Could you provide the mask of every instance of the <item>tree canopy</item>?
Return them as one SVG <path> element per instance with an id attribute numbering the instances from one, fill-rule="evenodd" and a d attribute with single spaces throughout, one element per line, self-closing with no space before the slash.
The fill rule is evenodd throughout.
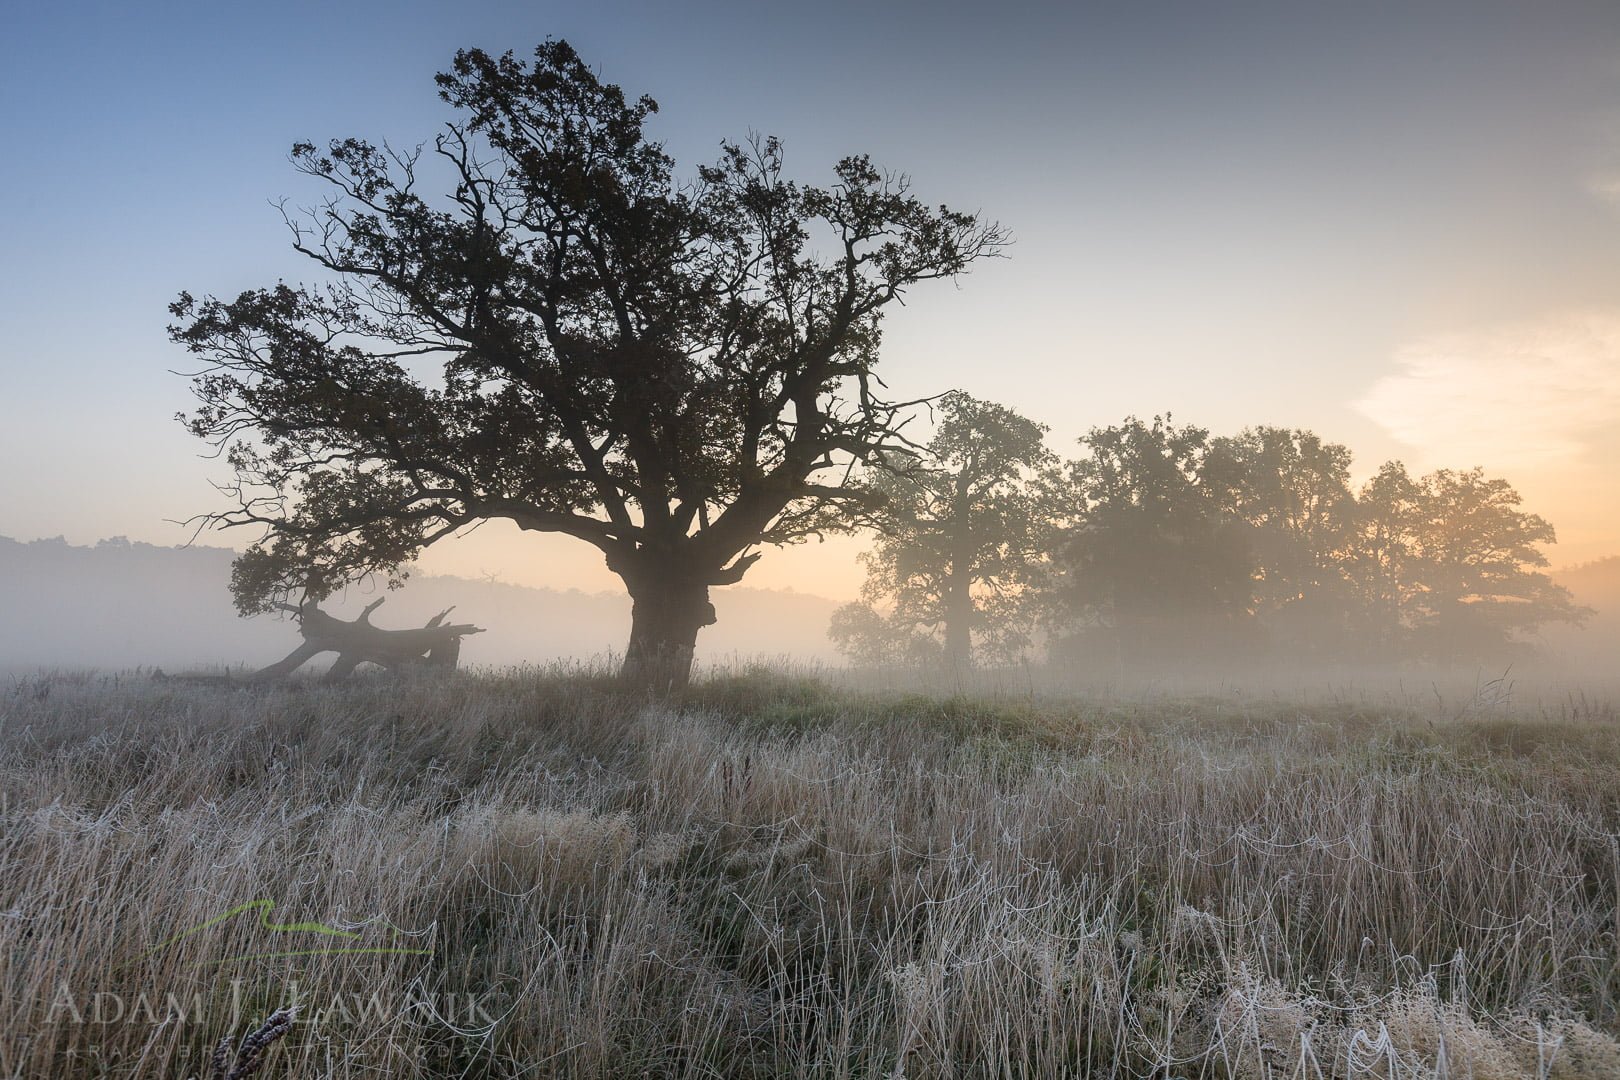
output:
<path id="1" fill-rule="evenodd" d="M 1591 613 L 1543 571 L 1549 563 L 1540 545 L 1555 542 L 1555 530 L 1543 517 L 1520 510 L 1522 498 L 1505 480 L 1486 477 L 1481 469 L 1438 471 L 1413 479 L 1400 462 L 1390 462 L 1364 487 L 1359 503 L 1358 533 L 1348 566 L 1385 639 L 1398 639 L 1411 651 L 1428 657 L 1502 655 L 1540 626 L 1553 622 L 1580 623 Z"/>
<path id="2" fill-rule="evenodd" d="M 1247 554 L 1249 574 L 1248 608 L 1271 639 L 1288 642 L 1293 650 L 1339 655 L 1354 646 L 1353 617 L 1354 600 L 1347 557 L 1357 517 L 1357 502 L 1350 484 L 1351 452 L 1345 445 L 1327 442 L 1308 430 L 1260 426 L 1213 440 L 1200 474 Z"/>
<path id="3" fill-rule="evenodd" d="M 1048 497 L 1059 513 L 1060 530 L 1054 547 L 1047 591 L 1051 626 L 1060 635 L 1089 627 L 1103 629 L 1118 656 L 1133 663 L 1166 656 L 1215 641 L 1231 643 L 1233 627 L 1246 616 L 1250 579 L 1247 551 L 1203 473 L 1210 454 L 1209 434 L 1203 427 L 1176 425 L 1168 414 L 1146 422 L 1132 416 L 1120 425 L 1093 429 L 1079 441 L 1086 452 L 1047 479 Z M 1095 643 L 1097 634 L 1081 633 Z"/>
<path id="4" fill-rule="evenodd" d="M 228 453 L 236 506 L 211 520 L 264 530 L 236 565 L 232 590 L 243 613 L 265 611 L 294 592 L 317 598 L 367 573 L 397 574 L 424 547 L 479 520 L 508 519 L 523 529 L 567 534 L 598 547 L 635 600 L 626 668 L 684 681 L 699 628 L 714 620 L 707 589 L 740 581 L 764 545 L 789 543 L 845 526 L 873 493 L 844 482 L 852 465 L 907 445 L 900 432 L 909 403 L 888 398 L 875 372 L 884 309 L 919 282 L 957 276 L 1007 241 L 999 227 L 914 197 L 909 180 L 856 155 L 838 161 L 825 188 L 789 180 L 775 139 L 724 144 L 719 160 L 684 181 L 647 127 L 658 105 L 601 80 L 565 41 L 545 42 L 528 62 L 468 49 L 437 80 L 441 97 L 459 112 L 430 143 L 406 152 L 352 138 L 293 147 L 296 168 L 328 186 L 329 198 L 312 212 L 287 215 L 295 249 L 314 261 L 325 281 L 250 290 L 232 299 L 179 297 L 170 335 L 204 362 L 192 385 L 200 403 L 187 426 Z"/>
<path id="5" fill-rule="evenodd" d="M 1528 644 L 1527 637 L 1548 622 L 1580 622 L 1588 613 L 1544 572 L 1554 531 L 1546 519 L 1520 510 L 1521 497 L 1506 481 L 1475 470 L 1442 470 L 1414 479 L 1400 462 L 1389 462 L 1356 493 L 1350 485 L 1351 451 L 1305 430 L 1259 427 L 1212 440 L 1206 431 L 1157 416 L 1150 424 L 1133 418 L 1082 437 L 1083 454 L 1043 480 L 1055 530 L 1041 582 L 1048 630 L 1060 653 L 1106 655 L 1133 666 L 1202 657 L 1220 660 L 1259 654 L 1338 660 L 1506 660 Z"/>

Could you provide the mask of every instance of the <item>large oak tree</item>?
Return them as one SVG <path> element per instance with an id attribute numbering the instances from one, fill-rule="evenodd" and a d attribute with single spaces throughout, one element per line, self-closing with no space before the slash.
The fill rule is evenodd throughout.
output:
<path id="1" fill-rule="evenodd" d="M 680 182 L 671 157 L 645 130 L 657 104 L 602 81 L 565 41 L 541 44 L 530 61 L 463 50 L 437 86 L 460 116 L 412 153 L 353 139 L 293 148 L 296 168 L 329 186 L 330 199 L 308 214 L 288 214 L 296 249 L 319 265 L 319 284 L 278 284 L 227 299 L 180 297 L 171 336 L 203 360 L 189 429 L 228 451 L 236 506 L 212 517 L 216 524 L 262 526 L 265 535 L 236 562 L 232 590 L 243 613 L 266 611 L 295 591 L 318 598 L 355 577 L 391 575 L 427 545 L 479 520 L 506 519 L 527 530 L 567 534 L 599 547 L 634 599 L 626 672 L 674 684 L 686 680 L 698 630 L 715 619 L 708 589 L 740 581 L 766 544 L 789 543 L 840 525 L 870 492 L 844 483 L 849 467 L 898 447 L 907 404 L 888 399 L 875 373 L 882 311 L 917 282 L 956 276 L 1005 243 L 999 227 L 913 197 L 908 182 L 857 156 L 838 161 L 831 186 L 803 186 L 784 177 L 781 147 L 769 138 L 724 145 L 719 161 Z M 425 190 L 441 177 L 448 194 L 434 199 Z"/>

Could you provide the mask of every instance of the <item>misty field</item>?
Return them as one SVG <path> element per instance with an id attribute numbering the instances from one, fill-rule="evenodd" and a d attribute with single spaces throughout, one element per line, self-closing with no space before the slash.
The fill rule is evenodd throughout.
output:
<path id="1" fill-rule="evenodd" d="M 915 695 L 757 672 L 699 682 L 674 701 L 655 703 L 590 674 L 555 672 L 237 690 L 136 677 L 20 679 L 0 697 L 0 1076 L 184 1077 L 202 1072 L 212 1045 L 292 1003 L 300 1014 L 260 1075 L 282 1077 L 769 1077 L 1124 1076 L 1179 1077 L 1612 1077 L 1620 1074 L 1620 718 L 1577 697 L 1546 707 L 1343 698 L 1300 705 L 1271 700 Z"/>

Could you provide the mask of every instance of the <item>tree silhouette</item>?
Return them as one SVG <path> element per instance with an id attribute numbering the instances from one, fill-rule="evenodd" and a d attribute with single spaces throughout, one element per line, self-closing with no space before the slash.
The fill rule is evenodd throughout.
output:
<path id="1" fill-rule="evenodd" d="M 297 589 L 318 599 L 345 581 L 379 571 L 395 582 L 405 561 L 458 528 L 492 518 L 596 545 L 634 598 L 626 673 L 666 684 L 686 681 L 698 630 L 715 620 L 708 589 L 740 581 L 765 544 L 788 543 L 843 526 L 872 493 L 843 483 L 851 464 L 899 447 L 907 403 L 887 400 L 875 370 L 883 309 L 919 281 L 953 277 L 1006 242 L 998 227 L 912 197 L 907 178 L 883 173 L 864 156 L 840 160 L 829 188 L 788 181 L 776 140 L 725 145 L 719 161 L 679 184 L 671 157 L 644 130 L 657 104 L 601 81 L 563 40 L 537 47 L 532 63 L 465 50 L 438 79 L 441 97 L 461 112 L 431 144 L 406 153 L 352 139 L 293 148 L 297 169 L 331 186 L 326 204 L 288 218 L 295 244 L 331 280 L 248 291 L 229 301 L 181 294 L 170 335 L 203 360 L 189 429 L 228 451 L 237 506 L 210 520 L 266 530 L 235 566 L 232 591 L 243 613 L 265 611 Z M 421 193 L 430 178 L 442 178 L 449 195 L 435 200 Z"/>
<path id="2" fill-rule="evenodd" d="M 1308 430 L 1259 426 L 1234 436 L 1214 438 L 1200 470 L 1202 481 L 1240 527 L 1249 562 L 1251 607 L 1274 645 L 1288 652 L 1340 653 L 1353 645 L 1352 611 L 1356 608 L 1345 560 L 1356 522 L 1356 502 L 1348 477 L 1353 454 L 1345 445 L 1328 443 Z"/>
<path id="3" fill-rule="evenodd" d="M 1376 657 L 1390 657 L 1406 646 L 1404 616 L 1417 587 L 1413 533 L 1420 490 L 1401 462 L 1386 462 L 1358 493 L 1353 533 L 1344 564 L 1354 596 L 1351 609 L 1362 651 Z"/>
<path id="4" fill-rule="evenodd" d="M 1040 554 L 1045 519 L 1027 480 L 1054 460 L 1043 441 L 1047 428 L 1001 406 L 954 391 L 940 399 L 941 423 L 922 455 L 888 456 L 889 469 L 872 469 L 867 485 L 883 498 L 871 515 L 879 534 L 873 549 L 862 557 L 868 569 L 862 601 L 836 611 L 830 634 L 845 654 L 867 661 L 919 660 L 940 652 L 951 665 L 970 666 L 976 647 L 1004 659 L 1027 647 L 1031 608 L 1026 594 L 1032 567 Z"/>
<path id="5" fill-rule="evenodd" d="M 1549 564 L 1540 547 L 1556 540 L 1554 528 L 1541 516 L 1521 511 L 1521 496 L 1503 479 L 1486 477 L 1480 468 L 1462 471 L 1443 469 L 1413 480 L 1400 462 L 1390 462 L 1365 486 L 1360 498 L 1356 546 L 1349 565 L 1381 638 L 1410 652 L 1434 658 L 1476 660 L 1504 658 L 1523 642 L 1523 636 L 1550 622 L 1580 623 L 1591 613 L 1541 570 Z"/>
<path id="6" fill-rule="evenodd" d="M 1199 647 L 1232 645 L 1249 616 L 1249 561 L 1242 531 L 1234 528 L 1202 471 L 1211 447 L 1206 429 L 1175 425 L 1169 416 L 1156 416 L 1150 425 L 1132 416 L 1117 426 L 1093 429 L 1079 441 L 1088 452 L 1047 477 L 1046 488 L 1059 522 L 1045 594 L 1052 626 L 1058 632 L 1089 626 L 1113 645 L 1121 662 L 1137 663 Z"/>
<path id="7" fill-rule="evenodd" d="M 1098 639 L 1116 648 L 1125 663 L 1202 654 L 1210 658 L 1267 645 L 1274 653 L 1374 659 L 1494 660 L 1507 658 L 1527 644 L 1524 637 L 1550 622 L 1581 623 L 1589 613 L 1542 570 L 1548 562 L 1540 547 L 1556 540 L 1548 521 L 1520 509 L 1521 497 L 1505 480 L 1488 478 L 1479 470 L 1442 470 L 1414 479 L 1400 462 L 1389 462 L 1355 494 L 1349 486 L 1350 451 L 1306 431 L 1257 426 L 1236 436 L 1210 439 L 1206 431 L 1156 416 L 1151 425 L 1132 417 L 1117 426 L 1094 429 L 1081 440 L 1088 452 L 1043 480 L 1056 519 L 1051 554 L 1040 589 L 1057 651 Z"/>

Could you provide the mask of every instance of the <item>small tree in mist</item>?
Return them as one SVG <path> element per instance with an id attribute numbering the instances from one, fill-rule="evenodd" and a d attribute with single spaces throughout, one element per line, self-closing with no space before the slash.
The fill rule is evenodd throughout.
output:
<path id="1" fill-rule="evenodd" d="M 868 570 L 862 601 L 837 610 L 829 633 L 843 653 L 864 661 L 915 661 L 941 657 L 957 667 L 972 664 L 976 650 L 1004 660 L 1028 647 L 1032 613 L 1028 589 L 1032 568 L 1040 556 L 1045 518 L 1028 480 L 1054 460 L 1043 441 L 1047 428 L 1001 406 L 955 391 L 941 398 L 939 428 L 922 455 L 889 456 L 888 467 L 870 470 L 866 485 L 882 499 L 871 518 L 879 533 L 873 549 L 862 557 Z"/>
<path id="2" fill-rule="evenodd" d="M 292 589 L 321 597 L 345 581 L 379 571 L 392 576 L 424 547 L 473 522 L 504 518 L 527 530 L 563 533 L 598 547 L 634 599 L 626 672 L 662 682 L 684 682 L 699 629 L 715 620 L 708 589 L 740 581 L 766 544 L 790 543 L 843 525 L 872 492 L 842 483 L 849 465 L 898 448 L 905 404 L 885 399 L 875 373 L 883 309 L 918 282 L 956 276 L 1003 245 L 1003 232 L 971 215 L 925 205 L 863 156 L 841 160 L 830 188 L 790 182 L 775 140 L 725 146 L 719 162 L 678 183 L 671 158 L 644 130 L 657 105 L 600 80 L 564 41 L 540 45 L 532 63 L 465 50 L 438 80 L 441 96 L 462 114 L 425 148 L 404 154 L 354 139 L 294 147 L 295 167 L 329 186 L 332 198 L 306 217 L 289 216 L 295 246 L 331 278 L 321 286 L 274 285 L 227 300 L 179 298 L 172 338 L 204 360 L 190 430 L 228 450 L 238 507 L 212 517 L 217 524 L 261 526 L 265 534 L 236 563 L 232 590 L 243 613 L 264 611 Z M 444 177 L 444 198 L 423 194 L 428 177 Z"/>
<path id="3" fill-rule="evenodd" d="M 1542 570 L 1549 563 L 1540 546 L 1556 542 L 1554 527 L 1542 517 L 1521 510 L 1522 497 L 1503 479 L 1486 477 L 1480 468 L 1461 471 L 1442 469 L 1414 480 L 1400 462 L 1389 462 L 1361 491 L 1355 539 L 1347 564 L 1367 611 L 1367 622 L 1377 638 L 1406 651 L 1433 658 L 1478 660 L 1504 656 L 1523 643 L 1524 636 L 1551 622 L 1581 623 L 1590 613 Z"/>
<path id="4" fill-rule="evenodd" d="M 1156 416 L 1150 424 L 1131 416 L 1121 425 L 1093 429 L 1079 441 L 1087 452 L 1049 475 L 1046 486 L 1060 525 L 1052 549 L 1051 568 L 1043 593 L 1055 633 L 1081 631 L 1086 637 L 1107 639 L 1124 662 L 1231 645 L 1237 632 L 1247 630 L 1250 603 L 1248 554 L 1242 534 L 1223 511 L 1219 494 L 1202 476 L 1211 445 L 1206 429 L 1174 425 L 1170 416 Z"/>

